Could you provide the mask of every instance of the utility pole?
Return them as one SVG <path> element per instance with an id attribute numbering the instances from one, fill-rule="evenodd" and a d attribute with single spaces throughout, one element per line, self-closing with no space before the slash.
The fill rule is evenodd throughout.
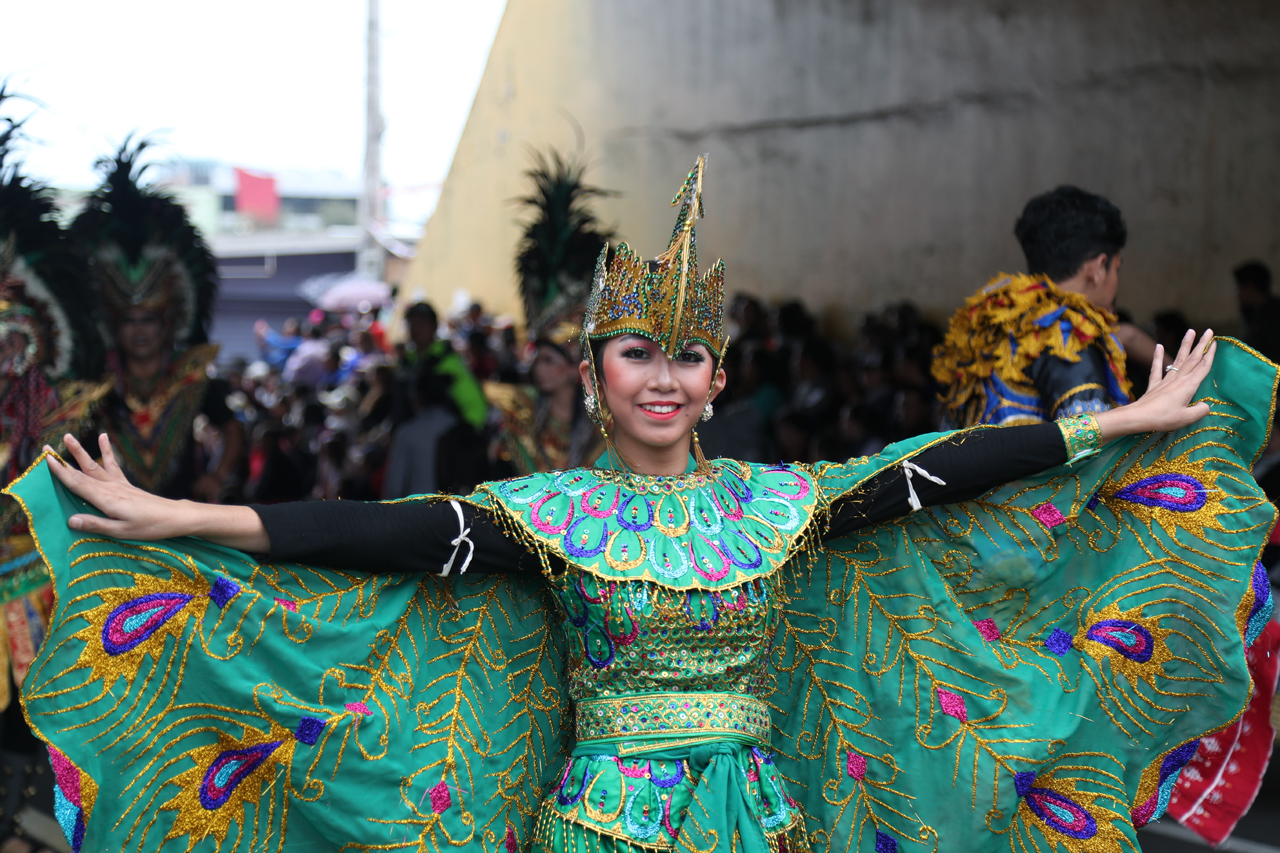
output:
<path id="1" fill-rule="evenodd" d="M 357 260 L 357 273 L 363 277 L 381 281 L 383 276 L 383 249 L 373 235 L 371 229 L 382 226 L 385 221 L 383 187 L 381 172 L 381 141 L 384 125 L 380 107 L 380 55 L 379 0 L 367 0 L 366 131 L 365 151 L 362 192 L 359 210 L 359 222 L 362 238 Z"/>

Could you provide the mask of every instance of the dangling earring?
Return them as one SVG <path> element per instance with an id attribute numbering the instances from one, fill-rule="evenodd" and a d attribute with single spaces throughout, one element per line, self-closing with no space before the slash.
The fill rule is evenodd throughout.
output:
<path id="1" fill-rule="evenodd" d="M 594 421 L 598 423 L 600 420 L 598 402 L 595 395 L 589 395 L 585 397 L 584 406 L 589 417 Z"/>
<path id="2" fill-rule="evenodd" d="M 714 413 L 713 406 L 709 401 L 705 406 L 704 411 L 701 413 L 700 420 L 704 422 L 708 421 L 712 418 Z"/>

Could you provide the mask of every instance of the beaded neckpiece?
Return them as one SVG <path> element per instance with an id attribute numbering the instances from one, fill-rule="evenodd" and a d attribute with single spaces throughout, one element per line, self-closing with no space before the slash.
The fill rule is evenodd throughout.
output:
<path id="1" fill-rule="evenodd" d="M 707 471 L 695 470 L 676 476 L 652 476 L 600 467 L 593 468 L 592 473 L 603 481 L 621 486 L 638 493 L 659 494 L 668 494 L 694 489 L 703 489 L 718 479 L 722 470 L 730 469 L 740 478 L 751 477 L 750 466 L 730 460 L 718 460 Z"/>
<path id="2" fill-rule="evenodd" d="M 679 476 L 651 477 L 593 467 L 537 474 L 481 486 L 480 491 L 511 531 L 545 558 L 553 555 L 569 564 L 605 580 L 644 580 L 675 589 L 724 589 L 773 573 L 799 548 L 820 505 L 820 491 L 807 467 L 788 465 L 758 465 L 717 459 L 706 473 L 695 470 Z"/>

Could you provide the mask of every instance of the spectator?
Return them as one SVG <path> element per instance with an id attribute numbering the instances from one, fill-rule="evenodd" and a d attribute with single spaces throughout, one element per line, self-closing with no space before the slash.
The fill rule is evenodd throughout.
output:
<path id="1" fill-rule="evenodd" d="M 254 503 L 267 504 L 300 500 L 306 497 L 307 492 L 301 470 L 296 462 L 289 456 L 281 445 L 281 438 L 284 431 L 280 426 L 263 424 L 256 428 L 254 440 L 250 453 L 250 477 L 245 490 L 245 497 Z"/>
<path id="2" fill-rule="evenodd" d="M 367 433 L 380 427 L 391 419 L 394 409 L 395 378 L 393 369 L 388 365 L 379 363 L 370 373 L 370 388 L 361 401 L 358 409 L 359 421 L 359 428 L 362 433 Z"/>
<path id="3" fill-rule="evenodd" d="M 1154 336 L 1156 343 L 1162 345 L 1167 353 L 1176 353 L 1186 332 L 1191 329 L 1191 325 L 1183 313 L 1176 310 L 1169 310 L 1156 313 L 1153 319 L 1155 332 Z"/>
<path id="4" fill-rule="evenodd" d="M 418 377 L 414 390 L 414 416 L 395 430 L 388 458 L 387 471 L 382 490 L 382 499 L 395 499 L 412 495 L 438 492 L 442 444 L 441 439 L 460 423 L 453 404 L 447 378 L 430 372 L 421 372 Z"/>
<path id="5" fill-rule="evenodd" d="M 450 393 L 462 418 L 477 430 L 483 428 L 488 415 L 488 406 L 481 388 L 458 354 L 453 350 L 448 340 L 437 339 L 438 319 L 435 310 L 426 303 L 418 303 L 407 309 L 406 316 L 411 346 L 406 347 L 400 366 L 402 398 L 406 401 L 410 400 L 418 372 L 426 371 L 451 379 Z M 402 406 L 402 410 L 407 415 L 408 406 Z"/>
<path id="6" fill-rule="evenodd" d="M 350 366 L 351 371 L 359 373 L 365 372 L 378 365 L 387 363 L 385 355 L 378 347 L 374 335 L 367 329 L 358 329 L 352 331 L 350 335 L 351 345 L 356 351 Z"/>
<path id="7" fill-rule="evenodd" d="M 285 382 L 314 388 L 321 384 L 327 373 L 326 362 L 330 352 L 330 346 L 320 325 L 310 327 L 306 340 L 302 341 L 286 361 L 282 375 Z"/>
<path id="8" fill-rule="evenodd" d="M 488 337 L 483 331 L 473 331 L 467 335 L 467 365 L 473 376 L 481 382 L 493 380 L 498 370 L 498 360 L 489 346 Z"/>
<path id="9" fill-rule="evenodd" d="M 1272 362 L 1280 360 L 1280 302 L 1271 293 L 1272 278 L 1270 269 L 1261 261 L 1249 261 L 1238 266 L 1233 270 L 1239 307 L 1244 323 L 1244 341 Z"/>
<path id="10" fill-rule="evenodd" d="M 765 342 L 769 339 L 768 318 L 767 313 L 757 299 L 745 294 L 738 294 L 730 304 L 727 311 L 729 322 L 735 332 L 731 333 L 731 340 L 741 343 L 750 341 Z"/>
<path id="11" fill-rule="evenodd" d="M 276 332 L 265 319 L 259 319 L 254 325 L 254 333 L 262 358 L 269 366 L 283 370 L 288 359 L 302 342 L 299 321 L 295 318 L 288 318 L 283 323 L 280 331 Z"/>

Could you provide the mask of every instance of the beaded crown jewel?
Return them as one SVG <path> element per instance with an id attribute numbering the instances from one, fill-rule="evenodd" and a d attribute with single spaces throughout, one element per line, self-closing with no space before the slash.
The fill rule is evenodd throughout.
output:
<path id="1" fill-rule="evenodd" d="M 724 317 L 724 264 L 719 259 L 705 275 L 698 277 L 695 232 L 696 219 L 704 215 L 701 193 L 707 155 L 700 156 L 671 204 L 680 208 L 667 250 L 650 263 L 624 243 L 618 245 L 612 263 L 607 260 L 607 246 L 600 254 L 587 307 L 583 333 L 584 352 L 592 341 L 633 333 L 657 342 L 672 359 L 691 343 L 703 343 L 718 359 L 725 347 Z"/>

